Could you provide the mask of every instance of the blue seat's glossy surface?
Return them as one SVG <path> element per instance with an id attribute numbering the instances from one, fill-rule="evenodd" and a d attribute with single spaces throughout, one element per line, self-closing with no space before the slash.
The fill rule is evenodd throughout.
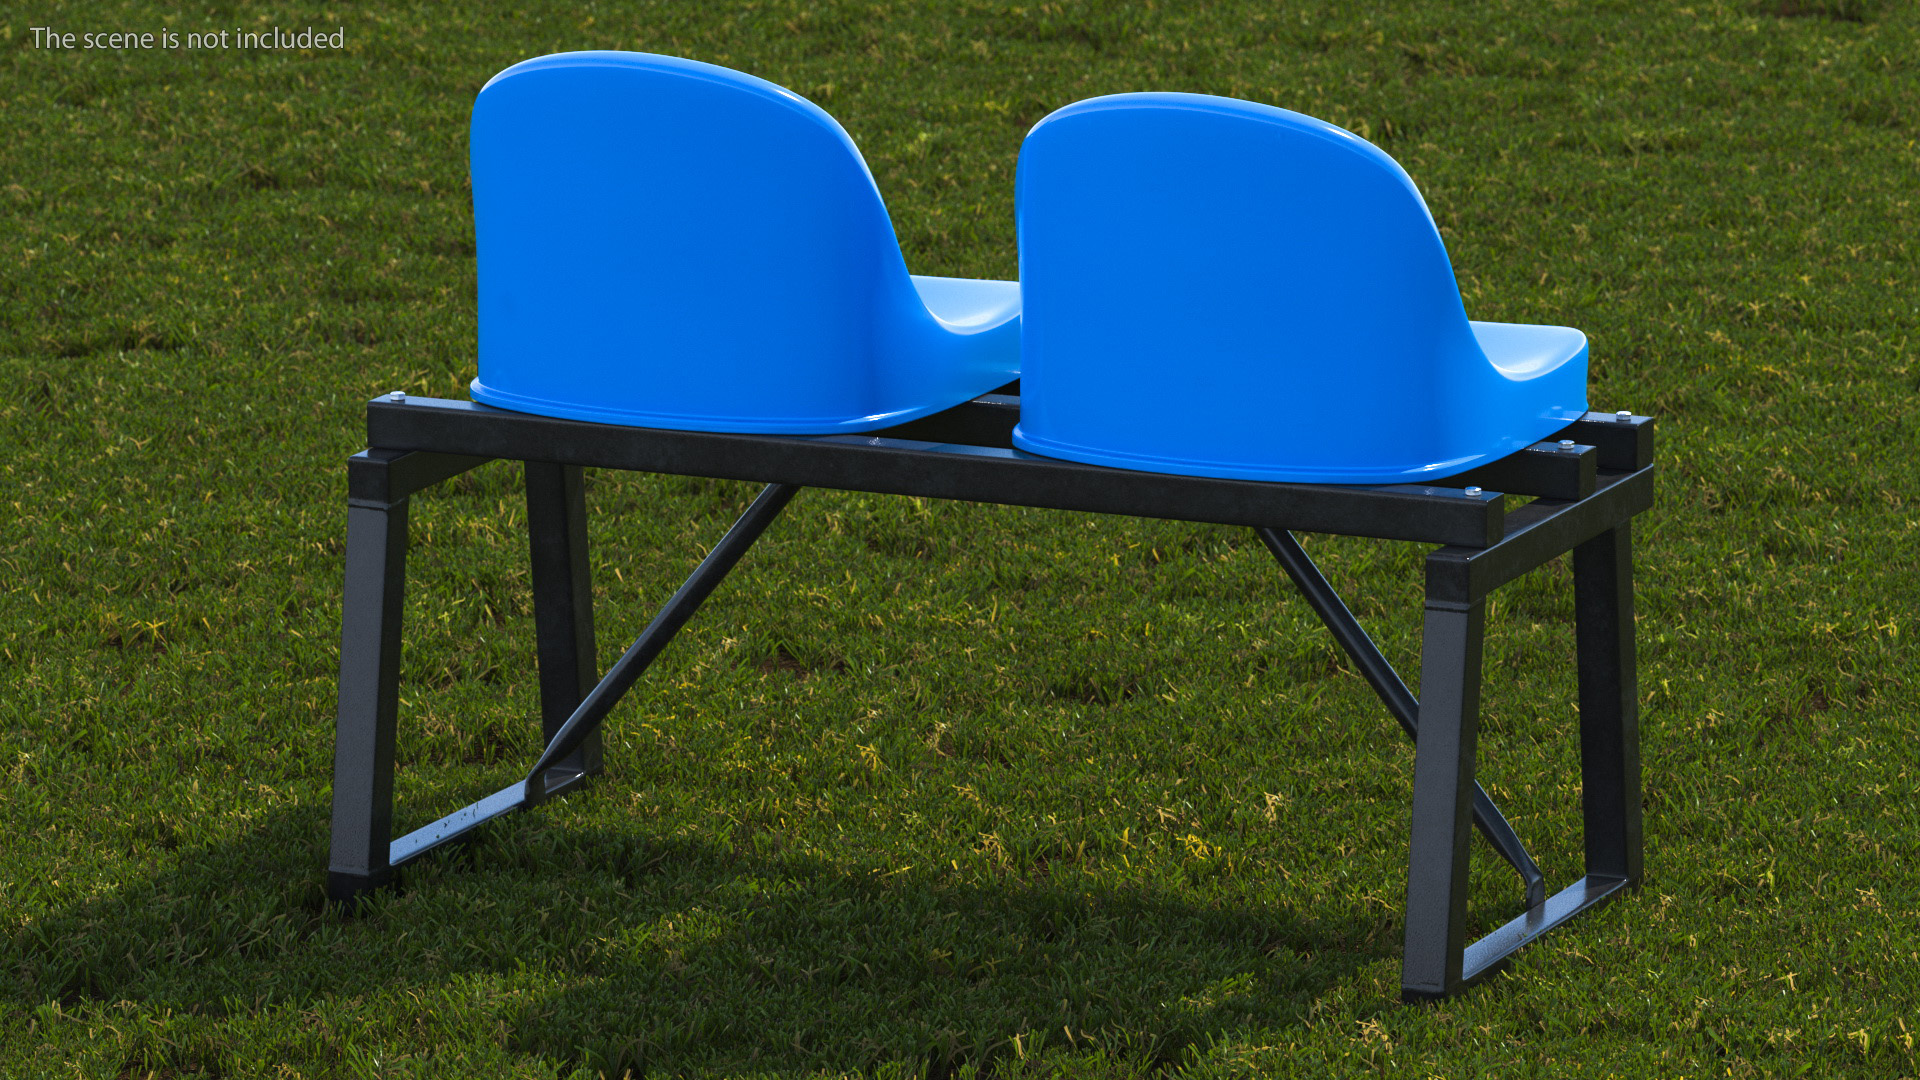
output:
<path id="1" fill-rule="evenodd" d="M 1018 377 L 1018 283 L 910 277 L 873 177 L 845 131 L 820 108 L 779 86 L 732 70 L 678 58 L 625 52 L 579 52 L 540 57 L 502 71 L 481 90 L 473 111 L 471 155 L 479 285 L 479 374 L 470 391 L 480 403 L 544 415 L 645 426 L 728 432 L 823 433 L 870 430 L 955 405 Z"/>
<path id="2" fill-rule="evenodd" d="M 1017 211 L 1023 301 L 1022 415 L 1014 445 L 1034 453 L 1131 469 L 1246 479 L 1342 483 L 1404 483 L 1449 476 L 1539 441 L 1586 412 L 1587 339 L 1571 328 L 1468 322 L 1441 238 L 1418 190 L 1391 157 L 1351 133 L 1297 113 L 1244 101 L 1190 94 L 1152 93 L 1096 98 L 1067 106 L 1039 122 L 1019 155 Z"/>

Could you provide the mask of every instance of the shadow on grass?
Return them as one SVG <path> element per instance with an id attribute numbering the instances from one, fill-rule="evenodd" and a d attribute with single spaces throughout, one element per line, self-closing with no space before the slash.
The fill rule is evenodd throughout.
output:
<path id="1" fill-rule="evenodd" d="M 350 912 L 323 903 L 324 822 L 312 807 L 265 811 L 233 842 L 183 848 L 162 872 L 25 922 L 7 940 L 8 996 L 28 1011 L 55 1000 L 72 1010 L 130 1002 L 144 1014 L 192 1016 L 204 1025 L 291 1015 L 425 1052 L 480 1030 L 506 1050 L 603 1073 L 860 1070 L 943 1076 L 965 1065 L 996 1071 L 1052 1053 L 1092 1055 L 1120 1074 L 1159 1069 L 1238 1029 L 1296 1027 L 1326 990 L 1397 950 L 1390 925 L 1357 926 L 1350 908 L 1315 919 L 1186 888 L 1140 880 L 1114 887 L 1076 869 L 1041 868 L 1031 877 L 874 865 L 868 873 L 781 848 L 782 838 L 765 830 L 673 837 L 580 824 L 566 807 L 596 797 L 585 791 L 549 809 L 498 821 L 471 844 L 435 854 L 407 869 L 399 887 Z M 161 1039 L 130 1065 L 196 1068 L 183 1049 Z"/>

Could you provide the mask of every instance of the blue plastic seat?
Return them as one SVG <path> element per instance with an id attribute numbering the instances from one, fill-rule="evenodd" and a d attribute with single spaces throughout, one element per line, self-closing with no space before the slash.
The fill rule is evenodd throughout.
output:
<path id="1" fill-rule="evenodd" d="M 470 387 L 475 401 L 555 417 L 655 427 L 728 432 L 824 433 L 872 430 L 958 404 L 1018 377 L 1019 284 L 910 276 L 875 181 L 845 131 L 820 108 L 780 86 L 729 69 L 673 57 L 623 52 L 575 52 L 535 58 L 500 72 L 480 92 L 472 116 L 471 159 L 479 283 L 479 374 Z"/>
<path id="2" fill-rule="evenodd" d="M 1033 453 L 1129 469 L 1246 479 L 1338 483 L 1404 483 L 1450 476 L 1541 440 L 1586 412 L 1587 343 L 1580 330 L 1468 321 L 1440 234 L 1411 179 L 1388 155 L 1350 132 L 1297 113 L 1244 101 L 1190 94 L 1146 93 L 1087 99 L 1046 116 L 1028 136 L 1019 157 L 1017 208 L 1023 313 L 1022 416 L 1013 443 Z"/>

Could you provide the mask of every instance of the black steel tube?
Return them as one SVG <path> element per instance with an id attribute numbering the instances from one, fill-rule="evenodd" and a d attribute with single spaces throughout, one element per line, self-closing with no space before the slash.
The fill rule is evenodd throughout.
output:
<path id="1" fill-rule="evenodd" d="M 1621 878 L 1636 886 L 1643 873 L 1643 828 L 1634 614 L 1631 522 L 1624 522 L 1579 545 L 1573 553 L 1586 861 L 1588 875 Z"/>
<path id="2" fill-rule="evenodd" d="M 328 893 L 335 900 L 349 901 L 392 879 L 387 849 L 391 834 L 393 774 L 397 725 L 409 501 L 403 496 L 384 508 L 351 504 L 348 510 Z M 377 459 L 360 467 L 378 473 L 386 468 L 384 461 Z"/>
<path id="3" fill-rule="evenodd" d="M 1255 530 L 1286 571 L 1292 581 L 1411 739 L 1418 740 L 1418 702 L 1308 555 L 1289 531 L 1263 527 Z M 1545 899 L 1544 876 L 1499 808 L 1476 782 L 1472 794 L 1474 825 L 1524 880 L 1527 908 L 1538 907 Z"/>
<path id="4" fill-rule="evenodd" d="M 412 398 L 403 403 L 376 401 L 368 405 L 369 442 L 375 446 L 606 468 L 1016 505 L 1251 526 L 1275 525 L 1303 530 L 1476 547 L 1490 546 L 1504 536 L 1504 503 L 1492 490 L 1468 497 L 1462 491 L 1420 484 L 1342 486 L 1238 480 L 1134 471 L 1041 457 L 1005 448 L 899 439 L 886 434 L 778 436 L 639 428 L 517 413 L 466 401 Z M 986 438 L 987 412 L 1006 423 L 1005 406 L 969 406 L 969 420 L 954 419 L 959 430 L 929 431 L 940 440 Z"/>
<path id="5" fill-rule="evenodd" d="M 1458 608 L 1429 605 L 1424 610 L 1422 649 L 1422 690 L 1425 697 L 1425 735 L 1417 743 L 1413 772 L 1402 984 L 1404 993 L 1419 997 L 1446 996 L 1460 989 L 1463 979 L 1471 832 L 1468 827 L 1477 743 L 1485 616 L 1485 601 Z"/>
<path id="6" fill-rule="evenodd" d="M 558 730 L 527 777 L 525 805 L 532 806 L 545 799 L 545 785 L 539 782 L 544 773 L 579 748 L 613 707 L 700 606 L 764 530 L 799 490 L 798 486 L 778 483 L 767 486 Z"/>
<path id="7" fill-rule="evenodd" d="M 1382 700 L 1410 738 L 1417 739 L 1418 701 L 1386 660 L 1330 584 L 1289 531 L 1258 527 L 1255 531 L 1281 564 L 1294 584 Z"/>

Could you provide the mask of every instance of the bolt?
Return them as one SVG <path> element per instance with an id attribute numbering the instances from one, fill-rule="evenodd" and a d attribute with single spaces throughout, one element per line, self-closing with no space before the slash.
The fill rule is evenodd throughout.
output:
<path id="1" fill-rule="evenodd" d="M 1575 441 L 1571 439 L 1564 439 L 1559 441 L 1558 446 L 1563 451 L 1570 451 L 1574 449 L 1576 445 Z"/>
<path id="2" fill-rule="evenodd" d="M 1483 489 L 1478 486 L 1468 486 L 1463 489 L 1464 495 L 1471 498 L 1475 498 L 1480 497 L 1483 493 Z"/>
<path id="3" fill-rule="evenodd" d="M 1630 410 L 1621 410 L 1616 413 L 1616 422 L 1631 422 L 1633 415 Z"/>
<path id="4" fill-rule="evenodd" d="M 395 402 L 404 402 L 406 398 L 404 391 L 394 390 L 388 396 L 390 401 Z"/>

